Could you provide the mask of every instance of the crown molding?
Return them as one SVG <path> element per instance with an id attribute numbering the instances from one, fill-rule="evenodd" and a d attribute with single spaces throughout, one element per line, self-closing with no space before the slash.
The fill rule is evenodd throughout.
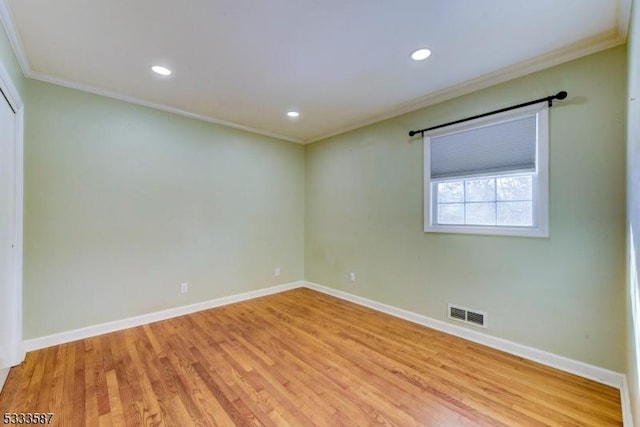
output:
<path id="1" fill-rule="evenodd" d="M 39 72 L 33 70 L 27 57 L 21 40 L 6 0 L 0 0 L 0 21 L 4 28 L 18 62 L 24 75 L 29 78 L 94 94 L 166 112 L 211 123 L 260 135 L 281 140 L 302 144 L 302 140 L 283 135 L 246 126 L 204 115 L 191 112 L 180 108 L 152 102 L 139 98 L 104 89 L 96 86 L 76 82 Z"/>
<path id="2" fill-rule="evenodd" d="M 284 135 L 274 133 L 222 120 L 212 117 L 195 113 L 179 108 L 152 102 L 139 98 L 104 89 L 91 85 L 76 82 L 56 77 L 43 73 L 32 71 L 26 76 L 36 80 L 102 96 L 122 101 L 129 103 L 154 109 L 223 126 L 252 133 L 277 139 L 301 144 L 304 141 Z"/>
<path id="3" fill-rule="evenodd" d="M 299 139 L 254 128 L 192 112 L 179 108 L 156 103 L 89 85 L 75 82 L 35 71 L 31 68 L 6 0 L 0 0 L 0 21 L 4 27 L 21 69 L 26 77 L 131 103 L 256 134 L 300 144 L 307 144 L 316 142 L 366 126 L 405 114 L 464 95 L 535 72 L 626 43 L 633 0 L 618 0 L 615 30 L 603 33 L 537 57 L 509 66 L 474 79 L 450 86 L 397 105 L 383 114 L 377 114 L 308 139 Z"/>
<path id="4" fill-rule="evenodd" d="M 618 7 L 617 14 L 617 28 L 619 37 L 625 41 L 626 41 L 630 25 L 631 17 L 632 4 L 632 0 L 619 0 L 617 7 Z"/>
<path id="5" fill-rule="evenodd" d="M 15 27 L 13 18 L 9 7 L 6 0 L 0 0 L 0 19 L 15 55 L 24 75 L 28 77 L 32 70 L 31 69 L 30 64 L 24 52 L 25 52 L 18 32 Z"/>
<path id="6" fill-rule="evenodd" d="M 459 83 L 397 105 L 389 111 L 383 114 L 372 116 L 366 119 L 304 141 L 305 144 L 316 142 L 350 131 L 427 107 L 471 93 L 520 77 L 539 71 L 585 56 L 620 45 L 626 42 L 626 34 L 623 38 L 617 29 L 581 41 L 576 43 L 519 63 L 497 70 L 474 79 Z"/>

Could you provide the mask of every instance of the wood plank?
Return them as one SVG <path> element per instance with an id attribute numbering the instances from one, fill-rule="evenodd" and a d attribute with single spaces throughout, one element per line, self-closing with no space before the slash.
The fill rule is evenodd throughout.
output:
<path id="1" fill-rule="evenodd" d="M 117 425 L 218 426 L 249 425 L 257 426 L 368 425 L 491 426 L 622 425 L 619 390 L 307 289 L 298 289 L 29 353 L 21 366 L 12 369 L 0 398 L 0 412 L 54 412 L 53 425 Z"/>

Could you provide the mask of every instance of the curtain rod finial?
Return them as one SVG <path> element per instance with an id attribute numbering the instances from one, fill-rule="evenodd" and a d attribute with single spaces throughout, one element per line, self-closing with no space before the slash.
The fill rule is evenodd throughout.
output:
<path id="1" fill-rule="evenodd" d="M 566 91 L 559 91 L 555 96 L 556 99 L 562 100 L 566 98 L 567 98 L 568 94 Z"/>

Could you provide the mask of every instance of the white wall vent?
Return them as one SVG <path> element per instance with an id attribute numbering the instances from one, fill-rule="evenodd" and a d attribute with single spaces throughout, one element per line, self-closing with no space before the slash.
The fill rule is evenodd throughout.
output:
<path id="1" fill-rule="evenodd" d="M 467 309 L 467 308 L 451 304 L 448 304 L 448 318 L 459 321 L 476 326 L 486 328 L 487 326 L 487 313 L 472 309 Z"/>

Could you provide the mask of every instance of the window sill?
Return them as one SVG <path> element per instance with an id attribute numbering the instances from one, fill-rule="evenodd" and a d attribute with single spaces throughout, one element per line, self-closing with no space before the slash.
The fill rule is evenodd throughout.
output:
<path id="1" fill-rule="evenodd" d="M 442 233 L 465 234 L 474 234 L 498 236 L 532 237 L 545 238 L 549 238 L 549 233 L 547 229 L 535 228 L 506 227 L 460 226 L 434 226 L 433 225 L 425 227 L 425 233 Z"/>

